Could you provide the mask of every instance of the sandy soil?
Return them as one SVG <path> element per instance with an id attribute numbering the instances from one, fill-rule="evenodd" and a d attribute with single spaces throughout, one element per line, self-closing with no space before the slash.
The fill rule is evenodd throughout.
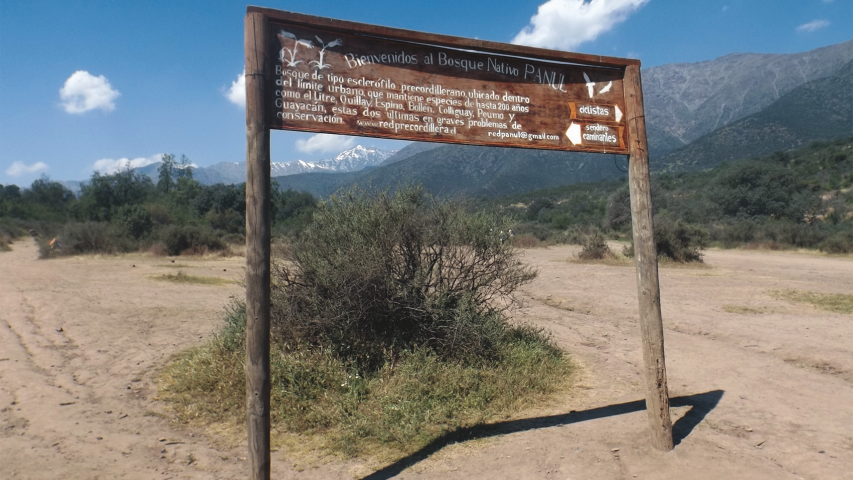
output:
<path id="1" fill-rule="evenodd" d="M 547 327 L 581 367 L 576 389 L 555 405 L 508 420 L 471 441 L 432 448 L 391 465 L 366 465 L 359 462 L 294 465 L 285 451 L 274 452 L 274 478 L 573 479 L 748 479 L 853 479 L 853 318 L 773 298 L 771 290 L 792 289 L 853 294 L 853 258 L 832 259 L 809 254 L 730 251 L 707 252 L 708 268 L 662 268 L 661 277 L 668 371 L 677 445 L 672 453 L 655 452 L 647 444 L 647 418 L 643 409 L 635 275 L 633 268 L 567 263 L 575 249 L 562 247 L 527 251 L 524 256 L 540 270 L 540 277 L 525 289 L 527 304 L 516 317 Z M 236 284 L 225 286 L 172 285 L 149 278 L 178 270 L 168 259 L 137 256 L 38 260 L 35 245 L 20 241 L 12 252 L 0 254 L 0 479 L 239 478 L 246 475 L 245 449 L 225 447 L 213 433 L 171 423 L 156 395 L 155 371 L 176 353 L 201 342 L 221 326 L 221 308 L 243 290 Z M 188 274 L 240 279 L 244 259 L 179 259 Z M 723 307 L 749 308 L 762 313 L 730 313 Z"/>

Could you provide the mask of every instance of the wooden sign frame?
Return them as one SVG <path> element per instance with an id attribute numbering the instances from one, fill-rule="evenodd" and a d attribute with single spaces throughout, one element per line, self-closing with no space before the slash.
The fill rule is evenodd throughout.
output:
<path id="1" fill-rule="evenodd" d="M 270 129 L 281 129 L 479 145 L 628 154 L 630 194 L 646 389 L 646 403 L 653 447 L 671 451 L 673 445 L 666 374 L 657 257 L 653 234 L 647 140 L 638 60 L 572 53 L 370 25 L 250 6 L 245 17 L 246 117 L 247 153 L 246 211 L 247 251 L 246 266 L 247 350 L 246 357 L 248 456 L 251 479 L 270 478 L 270 263 L 271 218 L 270 193 Z M 335 60 L 340 67 L 358 67 L 354 82 L 375 82 L 382 75 L 398 77 L 398 68 L 406 69 L 400 76 L 413 94 L 435 91 L 435 81 L 448 81 L 461 94 L 433 95 L 437 102 L 470 101 L 472 110 L 453 131 L 432 129 L 427 120 L 409 110 L 393 106 L 385 109 L 385 124 L 358 122 L 368 109 L 348 113 L 339 106 L 350 100 L 327 94 L 329 89 L 341 93 L 346 81 L 315 77 L 333 73 Z M 500 134 L 503 125 L 494 126 L 490 119 L 502 113 L 496 102 L 476 113 L 488 118 L 468 123 L 477 105 L 478 87 L 490 95 L 530 99 L 505 103 L 507 113 L 526 104 L 533 113 L 524 122 L 552 132 L 570 126 L 557 140 L 550 134 L 530 140 Z M 324 49 L 341 45 L 363 45 L 349 54 L 316 58 L 313 72 L 295 54 L 300 41 L 300 36 L 314 35 Z M 281 74 L 283 64 L 309 95 L 284 105 L 281 83 L 292 81 Z M 568 95 L 560 97 L 540 87 L 530 69 L 549 66 L 564 76 L 558 85 L 555 73 L 546 73 L 549 88 Z M 434 52 L 460 61 L 441 64 L 441 68 L 418 63 Z M 394 79 L 370 90 L 377 95 L 401 92 Z M 596 125 L 588 130 L 603 135 L 578 138 L 582 125 Z M 491 68 L 488 58 L 500 58 L 509 69 Z M 373 60 L 363 52 L 366 45 L 377 45 Z M 393 129 L 396 117 L 410 127 Z M 410 53 L 398 54 L 393 48 L 403 44 Z M 530 75 L 521 75 L 521 63 Z M 288 51 L 286 41 L 295 42 Z M 464 66 L 465 74 L 454 72 Z M 292 87 L 286 94 L 295 97 Z M 367 62 L 358 63 L 361 55 Z"/>

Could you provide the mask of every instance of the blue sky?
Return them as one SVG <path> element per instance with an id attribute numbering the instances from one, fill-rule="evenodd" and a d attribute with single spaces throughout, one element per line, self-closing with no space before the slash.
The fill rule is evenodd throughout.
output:
<path id="1" fill-rule="evenodd" d="M 43 173 L 56 180 L 86 180 L 96 168 L 108 172 L 123 159 L 133 159 L 140 165 L 162 153 L 186 154 L 196 165 L 206 166 L 223 161 L 245 160 L 245 124 L 243 108 L 228 99 L 229 90 L 243 69 L 243 21 L 246 3 L 234 1 L 78 1 L 0 0 L 0 184 L 16 183 L 26 187 Z M 415 2 L 397 1 L 268 0 L 261 6 L 416 30 L 614 56 L 629 56 L 641 59 L 644 67 L 669 63 L 707 61 L 733 52 L 788 53 L 804 51 L 853 39 L 853 0 L 591 0 L 444 1 Z M 272 131 L 273 161 L 328 158 L 354 144 L 399 149 L 405 143 L 365 138 L 330 137 L 312 138 L 311 134 Z"/>

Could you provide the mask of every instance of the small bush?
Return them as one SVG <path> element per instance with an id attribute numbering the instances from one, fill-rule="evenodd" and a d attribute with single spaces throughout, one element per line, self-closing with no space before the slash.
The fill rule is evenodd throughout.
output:
<path id="1" fill-rule="evenodd" d="M 10 243 L 11 245 L 15 239 L 21 235 L 21 230 L 16 226 L 2 218 L 0 218 L 0 252 L 11 251 Z M 0 192 L 2 192 L 1 188 Z"/>
<path id="2" fill-rule="evenodd" d="M 615 254 L 611 250 L 607 244 L 605 236 L 598 229 L 594 229 L 587 234 L 586 234 L 582 242 L 583 247 L 580 253 L 578 253 L 578 258 L 582 260 L 600 260 L 614 258 Z"/>
<path id="3" fill-rule="evenodd" d="M 630 193 L 627 184 L 613 192 L 608 199 L 606 214 L 604 220 L 604 224 L 606 228 L 615 230 L 620 229 L 630 228 L 632 219 L 632 215 L 630 207 Z"/>
<path id="4" fill-rule="evenodd" d="M 701 250 L 707 247 L 709 235 L 707 231 L 698 226 L 685 223 L 679 220 L 674 220 L 670 214 L 663 212 L 654 216 L 655 241 L 658 257 L 667 259 L 677 262 L 702 262 L 702 255 Z M 627 257 L 633 257 L 635 253 L 634 245 L 632 244 L 623 248 L 623 254 Z"/>
<path id="5" fill-rule="evenodd" d="M 833 254 L 848 254 L 853 253 L 853 232 L 840 232 L 830 237 L 820 244 L 820 249 L 821 251 Z"/>
<path id="6" fill-rule="evenodd" d="M 523 249 L 538 248 L 545 246 L 545 244 L 536 237 L 532 235 L 528 234 L 522 235 L 517 235 L 512 238 L 512 242 L 513 246 Z"/>
<path id="7" fill-rule="evenodd" d="M 677 262 L 702 262 L 701 250 L 707 247 L 708 239 L 708 232 L 698 226 L 685 223 L 679 220 L 675 220 L 669 215 L 663 212 L 654 217 L 655 240 L 658 256 L 666 257 Z"/>
<path id="8" fill-rule="evenodd" d="M 159 241 L 163 246 L 167 255 L 173 256 L 188 252 L 202 253 L 208 251 L 221 251 L 227 249 L 226 245 L 215 232 L 207 228 L 190 225 L 170 225 L 160 230 L 158 237 Z"/>
<path id="9" fill-rule="evenodd" d="M 509 327 L 502 312 L 514 304 L 513 294 L 517 288 L 533 279 L 536 274 L 516 257 L 513 242 L 505 241 L 496 232 L 509 232 L 510 220 L 496 214 L 466 213 L 461 204 L 439 201 L 425 193 L 421 187 L 405 187 L 392 194 L 386 192 L 370 194 L 355 189 L 343 192 L 318 206 L 311 225 L 276 260 L 273 270 L 273 299 L 272 324 L 281 343 L 317 345 L 330 349 L 340 358 L 355 362 L 362 368 L 377 368 L 403 350 L 427 347 L 442 357 L 460 360 L 489 357 Z"/>

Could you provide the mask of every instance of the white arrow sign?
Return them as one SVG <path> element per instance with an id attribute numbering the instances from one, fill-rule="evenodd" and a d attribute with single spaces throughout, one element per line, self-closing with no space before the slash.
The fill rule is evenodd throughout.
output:
<path id="1" fill-rule="evenodd" d="M 569 139 L 574 145 L 578 145 L 582 144 L 581 125 L 572 122 L 572 123 L 566 132 L 566 134 Z"/>
<path id="2" fill-rule="evenodd" d="M 619 105 L 615 106 L 615 116 L 616 122 L 619 122 L 621 119 L 623 115 L 622 111 L 621 111 L 618 106 Z"/>

